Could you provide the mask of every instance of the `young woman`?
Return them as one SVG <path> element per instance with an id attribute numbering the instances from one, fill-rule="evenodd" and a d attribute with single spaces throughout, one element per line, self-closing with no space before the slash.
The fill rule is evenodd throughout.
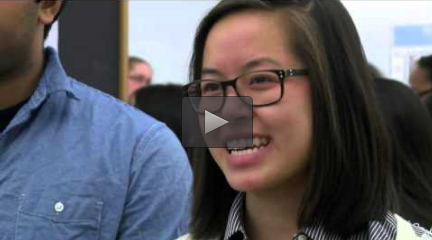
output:
<path id="1" fill-rule="evenodd" d="M 211 96 L 250 96 L 253 100 L 253 147 L 241 149 L 237 148 L 222 148 L 196 149 L 192 156 L 195 163 L 195 178 L 193 212 L 190 239 L 257 240 L 307 239 L 320 240 L 391 240 L 396 239 L 400 220 L 411 240 L 417 237 L 410 225 L 393 214 L 396 192 L 392 178 L 388 136 L 375 100 L 372 78 L 368 73 L 367 64 L 356 29 L 347 11 L 339 1 L 305 0 L 300 1 L 229 0 L 220 2 L 204 19 L 197 32 L 191 64 L 191 83 L 185 87 L 190 97 Z"/>

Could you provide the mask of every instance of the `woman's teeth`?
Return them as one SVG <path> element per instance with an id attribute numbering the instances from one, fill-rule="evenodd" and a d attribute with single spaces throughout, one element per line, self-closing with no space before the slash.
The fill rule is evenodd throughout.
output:
<path id="1" fill-rule="evenodd" d="M 242 139 L 234 140 L 227 142 L 227 148 L 230 154 L 233 155 L 245 155 L 249 154 L 254 153 L 260 150 L 260 148 L 266 147 L 269 143 L 271 141 L 267 138 L 263 137 L 255 137 L 252 139 Z"/>
<path id="2" fill-rule="evenodd" d="M 236 150 L 231 150 L 230 153 L 232 155 L 238 156 L 241 155 L 246 155 L 254 153 L 260 150 L 258 149 L 260 148 L 248 148 L 250 149 Z"/>

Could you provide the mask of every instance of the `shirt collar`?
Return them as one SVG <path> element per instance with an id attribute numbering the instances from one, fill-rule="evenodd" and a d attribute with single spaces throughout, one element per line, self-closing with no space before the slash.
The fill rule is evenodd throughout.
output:
<path id="1" fill-rule="evenodd" d="M 24 105 L 22 107 L 4 132 L 11 128 L 24 122 L 28 120 L 30 116 L 32 111 L 40 107 L 45 100 L 52 94 L 59 92 L 66 92 L 67 96 L 74 99 L 79 100 L 79 96 L 72 86 L 73 82 L 69 80 L 61 64 L 57 53 L 54 49 L 50 48 L 45 48 L 45 63 L 43 73 L 41 78 L 36 89 L 30 98 L 28 102 Z"/>
<path id="2" fill-rule="evenodd" d="M 239 193 L 232 204 L 228 219 L 227 226 L 223 240 L 249 240 L 245 230 L 244 219 L 245 193 Z M 371 221 L 368 225 L 368 229 L 348 238 L 349 240 L 353 239 L 360 240 L 372 240 L 395 239 L 396 233 L 396 220 L 393 214 L 389 212 L 386 216 L 385 221 L 382 222 L 378 221 Z M 292 237 L 293 240 L 342 240 L 343 238 L 326 232 L 321 224 L 316 224 L 311 226 L 300 229 L 299 233 Z"/>
<path id="3" fill-rule="evenodd" d="M 44 71 L 40 80 L 38 86 L 36 90 L 30 99 L 29 104 L 29 108 L 32 109 L 36 108 L 50 95 L 56 92 L 64 91 L 70 96 L 76 99 L 79 99 L 78 95 L 74 92 L 72 86 L 72 82 L 68 78 L 60 62 L 57 52 L 52 48 L 49 47 L 45 49 L 45 64 Z"/>
<path id="4" fill-rule="evenodd" d="M 367 225 L 367 229 L 356 234 L 350 236 L 346 238 L 330 233 L 324 229 L 324 226 L 318 223 L 308 227 L 303 228 L 301 231 L 303 233 L 311 240 L 341 240 L 345 239 L 352 240 L 373 240 L 392 239 L 396 239 L 397 225 L 396 220 L 394 216 L 391 212 L 388 212 L 383 221 L 374 220 L 370 221 Z"/>
<path id="5" fill-rule="evenodd" d="M 245 194 L 243 193 L 239 193 L 235 199 L 231 207 L 229 215 L 226 229 L 224 237 L 224 240 L 231 240 L 235 237 L 234 236 L 239 234 L 243 236 L 242 240 L 247 238 L 243 220 L 244 218 L 244 208 Z"/>

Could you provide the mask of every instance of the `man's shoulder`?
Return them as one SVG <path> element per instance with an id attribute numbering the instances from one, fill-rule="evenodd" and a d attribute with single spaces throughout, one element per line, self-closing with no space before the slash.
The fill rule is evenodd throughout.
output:
<path id="1" fill-rule="evenodd" d="M 77 95 L 79 99 L 85 107 L 91 106 L 95 108 L 109 109 L 112 112 L 122 113 L 134 118 L 131 120 L 148 120 L 152 119 L 151 117 L 141 111 L 126 103 L 110 95 L 92 87 L 85 84 L 73 78 L 69 78 L 69 81 L 71 81 L 72 89 Z M 115 117 L 121 117 L 120 115 Z"/>
<path id="2" fill-rule="evenodd" d="M 73 101 L 75 102 L 74 106 L 82 117 L 83 121 L 89 122 L 95 128 L 105 129 L 106 130 L 118 127 L 118 132 L 130 135 L 141 134 L 155 128 L 164 128 L 166 126 L 145 113 L 126 103 L 110 95 L 76 80 L 71 78 L 69 79 L 73 93 L 77 95 L 78 101 Z"/>

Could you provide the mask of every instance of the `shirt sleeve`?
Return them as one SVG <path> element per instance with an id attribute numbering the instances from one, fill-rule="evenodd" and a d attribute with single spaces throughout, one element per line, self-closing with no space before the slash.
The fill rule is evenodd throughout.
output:
<path id="1" fill-rule="evenodd" d="M 119 240 L 172 240 L 188 232 L 190 201 L 191 198 L 190 193 L 192 182 L 192 175 L 189 163 L 183 148 L 174 134 L 164 125 L 158 125 L 158 127 L 153 127 L 140 141 L 137 145 L 131 167 L 130 179 L 125 207 L 117 238 Z"/>

